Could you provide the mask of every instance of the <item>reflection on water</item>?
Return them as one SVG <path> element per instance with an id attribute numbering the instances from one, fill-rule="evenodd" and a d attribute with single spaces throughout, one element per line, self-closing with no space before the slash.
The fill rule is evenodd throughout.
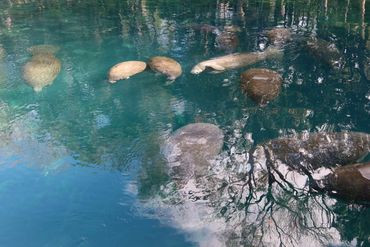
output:
<path id="1" fill-rule="evenodd" d="M 368 121 L 370 112 L 369 64 L 370 54 L 369 2 L 364 0 L 354 1 L 253 0 L 191 1 L 186 3 L 179 1 L 132 0 L 122 1 L 9 0 L 0 2 L 0 164 L 3 177 L 14 168 L 18 180 L 30 180 L 29 173 L 18 172 L 23 169 L 32 169 L 37 174 L 48 175 L 51 184 L 57 184 L 59 175 L 66 171 L 73 172 L 81 166 L 93 166 L 98 175 L 108 170 L 118 174 L 131 174 L 128 180 L 111 184 L 112 191 L 121 186 L 136 192 L 124 203 L 137 207 L 138 213 L 159 219 L 187 235 L 195 245 L 260 246 L 311 246 L 344 245 L 364 246 L 369 244 L 369 209 L 364 206 L 352 204 L 320 194 L 298 193 L 286 186 L 271 185 L 263 175 L 250 192 L 241 175 L 246 169 L 246 152 L 254 146 L 272 138 L 304 131 L 353 131 L 370 132 Z M 178 191 L 168 176 L 165 160 L 161 153 L 161 147 L 168 136 L 178 128 L 192 122 L 207 122 L 220 126 L 226 136 L 223 151 L 209 169 L 210 174 Z M 290 41 L 282 44 L 284 57 L 259 62 L 249 67 L 268 68 L 282 74 L 284 82 L 279 96 L 264 107 L 260 107 L 240 91 L 240 75 L 246 68 L 227 71 L 221 74 L 203 73 L 199 75 L 190 74 L 191 67 L 202 61 L 234 52 L 257 52 L 276 44 L 267 34 L 277 26 L 291 29 Z M 36 94 L 22 79 L 22 68 L 31 57 L 27 48 L 42 44 L 59 45 L 58 58 L 62 63 L 61 71 L 52 84 Z M 153 56 L 169 56 L 181 64 L 183 73 L 173 84 L 167 85 L 164 77 L 149 71 L 145 71 L 127 80 L 111 85 L 107 82 L 107 72 L 113 65 L 123 61 L 136 60 L 146 61 Z M 68 223 L 77 226 L 82 217 L 74 203 L 75 198 L 64 191 L 58 203 L 66 205 L 76 218 Z M 99 200 L 115 204 L 117 194 L 105 193 Z M 0 213 L 5 222 L 12 222 L 11 216 L 1 213 L 11 209 L 11 204 Z M 30 193 L 52 192 L 46 187 L 36 189 Z M 112 235 L 119 235 L 120 226 L 109 230 Z M 32 226 L 42 226 L 43 222 L 33 218 Z M 147 234 L 146 228 L 135 230 L 137 234 Z M 16 239 L 8 240 L 5 245 L 16 245 Z M 140 216 L 136 215 L 132 225 L 139 224 Z M 1 189 L 0 195 L 10 193 L 10 189 Z M 173 241 L 168 240 L 161 245 L 173 246 Z M 107 186 L 102 179 L 95 187 Z M 79 246 L 95 246 L 82 241 Z M 85 196 L 90 193 L 75 188 Z M 186 246 L 191 243 L 185 241 L 178 244 Z M 87 232 L 95 232 L 91 225 Z M 66 240 L 66 246 L 74 245 Z M 17 195 L 23 197 L 21 189 Z M 74 229 L 79 236 L 79 228 Z"/>

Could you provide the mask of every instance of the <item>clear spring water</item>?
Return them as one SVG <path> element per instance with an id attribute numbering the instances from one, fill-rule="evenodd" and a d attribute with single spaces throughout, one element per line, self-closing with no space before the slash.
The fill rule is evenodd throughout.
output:
<path id="1" fill-rule="evenodd" d="M 162 186 L 167 183 L 164 160 L 160 153 L 161 142 L 169 133 L 189 123 L 204 122 L 218 124 L 224 131 L 228 141 L 237 133 L 250 134 L 256 144 L 286 134 L 305 131 L 337 131 L 344 130 L 370 132 L 370 1 L 309 1 L 277 0 L 265 1 L 249 0 L 221 1 L 207 0 L 203 1 L 127 0 L 79 1 L 59 0 L 41 1 L 11 0 L 0 2 L 0 44 L 3 50 L 0 66 L 0 246 L 183 246 L 212 245 L 212 236 L 197 229 L 196 225 L 188 224 L 167 216 L 162 208 L 151 203 Z M 280 25 L 293 29 L 293 40 L 285 49 L 283 58 L 261 62 L 249 67 L 264 67 L 273 69 L 283 75 L 284 83 L 280 96 L 265 107 L 260 107 L 240 92 L 239 75 L 246 68 L 218 74 L 190 75 L 190 68 L 200 61 L 230 52 L 217 47 L 214 34 L 195 31 L 194 24 L 209 24 L 221 28 L 232 25 L 239 26 L 237 52 L 257 51 L 266 44 L 265 31 Z M 336 200 L 324 210 L 328 215 L 325 232 L 313 217 L 302 217 L 312 223 L 310 228 L 304 229 L 298 235 L 303 237 L 306 247 L 318 242 L 325 246 L 349 245 L 369 246 L 370 226 L 370 208 Z M 51 44 L 61 46 L 56 56 L 62 61 L 62 70 L 52 85 L 37 93 L 22 80 L 22 67 L 30 58 L 27 48 L 39 44 Z M 107 70 L 116 63 L 129 60 L 145 60 L 155 55 L 169 56 L 181 62 L 184 74 L 169 86 L 165 77 L 146 71 L 129 79 L 112 85 L 107 82 Z M 339 71 L 331 69 L 321 61 L 316 60 L 302 45 L 308 37 L 318 37 L 336 45 L 343 56 L 343 68 Z M 295 237 L 283 236 L 266 245 L 296 245 Z M 283 223 L 281 232 L 287 233 L 299 227 Z M 278 207 L 292 207 L 291 202 L 282 200 Z M 246 232 L 239 241 L 245 244 L 250 237 Z M 288 212 L 281 220 L 293 221 Z M 301 202 L 315 200 L 308 194 Z M 210 222 L 227 220 L 221 217 Z M 316 210 L 308 206 L 307 212 Z M 314 234 L 304 238 L 311 230 Z"/>

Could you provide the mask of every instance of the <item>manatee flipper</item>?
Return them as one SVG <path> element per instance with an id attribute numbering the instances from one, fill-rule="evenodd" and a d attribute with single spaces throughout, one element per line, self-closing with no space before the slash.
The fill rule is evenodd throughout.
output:
<path id="1" fill-rule="evenodd" d="M 211 64 L 213 65 L 209 65 L 206 67 L 212 68 L 217 73 L 223 72 L 225 69 L 224 67 L 216 64 Z"/>

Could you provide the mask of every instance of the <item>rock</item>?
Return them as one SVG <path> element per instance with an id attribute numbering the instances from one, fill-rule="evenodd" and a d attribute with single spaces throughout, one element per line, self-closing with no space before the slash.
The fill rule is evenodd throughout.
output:
<path id="1" fill-rule="evenodd" d="M 205 174 L 210 164 L 210 160 L 214 159 L 221 150 L 222 149 L 224 136 L 222 130 L 215 125 L 206 123 L 196 123 L 194 124 L 190 124 L 177 130 L 169 137 L 164 146 L 163 153 L 168 162 L 171 178 L 178 181 L 182 184 L 186 183 L 189 179 L 199 177 Z"/>
<path id="2" fill-rule="evenodd" d="M 333 42 L 331 43 L 321 39 L 311 39 L 307 42 L 307 46 L 309 51 L 319 62 L 323 62 L 329 66 L 334 69 L 338 69 L 341 68 L 342 64 L 342 60 L 340 52 Z"/>
<path id="3" fill-rule="evenodd" d="M 162 56 L 156 56 L 149 59 L 148 64 L 149 66 L 153 71 L 161 73 L 167 76 L 169 80 L 174 80 L 182 74 L 182 69 L 180 64 L 176 61 L 174 59 Z"/>
<path id="4" fill-rule="evenodd" d="M 33 46 L 27 49 L 32 55 L 42 54 L 49 53 L 49 54 L 53 54 L 57 53 L 60 49 L 60 47 L 59 46 L 43 44 L 44 45 L 39 45 Z"/>
<path id="5" fill-rule="evenodd" d="M 46 86 L 52 84 L 54 80 L 60 72 L 61 68 L 61 62 L 53 55 L 49 53 L 39 53 L 31 58 L 31 60 L 24 65 L 23 70 L 23 76 L 27 83 L 32 86 L 35 91 L 38 92 L 42 90 Z"/>
<path id="6" fill-rule="evenodd" d="M 291 33 L 290 29 L 286 28 L 275 28 L 271 30 L 270 29 L 267 33 L 267 36 L 269 40 L 270 44 L 278 46 L 282 46 L 283 45 L 290 40 L 291 40 Z"/>
<path id="7" fill-rule="evenodd" d="M 264 105 L 278 96 L 280 92 L 283 79 L 277 72 L 271 70 L 265 69 L 249 69 L 241 74 L 241 85 L 242 91 L 246 93 L 250 97 L 260 105 Z"/>
<path id="8" fill-rule="evenodd" d="M 128 79 L 128 78 L 145 70 L 147 66 L 145 62 L 139 61 L 125 61 L 127 62 L 122 62 L 115 65 L 110 69 L 108 75 L 108 79 L 110 83 L 114 83 L 118 80 Z"/>
<path id="9" fill-rule="evenodd" d="M 341 197 L 348 200 L 358 202 L 365 202 L 370 203 L 370 163 L 362 163 L 358 164 L 348 165 L 341 167 L 335 168 L 333 172 L 322 179 L 319 183 L 323 189 L 327 191 L 337 197 Z"/>

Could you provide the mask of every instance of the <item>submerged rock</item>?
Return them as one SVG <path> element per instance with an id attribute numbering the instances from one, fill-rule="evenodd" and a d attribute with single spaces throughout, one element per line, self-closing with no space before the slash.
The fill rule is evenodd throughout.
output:
<path id="1" fill-rule="evenodd" d="M 47 53 L 52 54 L 53 54 L 57 53 L 60 49 L 60 47 L 59 46 L 44 44 L 43 45 L 39 45 L 33 46 L 27 49 L 32 55 L 43 54 Z"/>
<path id="2" fill-rule="evenodd" d="M 146 63 L 141 61 L 125 61 L 127 62 L 122 62 L 115 65 L 109 70 L 108 75 L 108 79 L 110 83 L 114 83 L 119 80 L 127 79 L 130 77 L 143 71 L 146 69 Z"/>
<path id="3" fill-rule="evenodd" d="M 370 163 L 362 163 L 358 164 L 348 165 L 342 167 L 334 168 L 333 172 L 323 178 L 320 182 L 320 184 L 324 190 L 328 191 L 332 194 L 336 196 L 341 197 L 348 200 L 358 202 L 365 202 L 370 203 Z"/>
<path id="4" fill-rule="evenodd" d="M 281 85 L 283 80 L 281 76 L 276 72 L 271 70 L 265 69 L 249 69 L 241 74 L 241 85 L 242 91 L 246 93 L 250 97 L 259 104 L 263 105 L 276 98 L 279 94 L 281 89 Z"/>
<path id="5" fill-rule="evenodd" d="M 171 58 L 162 56 L 156 56 L 149 59 L 148 64 L 149 66 L 153 71 L 161 73 L 167 76 L 169 80 L 174 80 L 182 74 L 182 69 L 180 64 L 175 60 Z"/>
<path id="6" fill-rule="evenodd" d="M 267 36 L 269 40 L 270 44 L 278 46 L 282 46 L 283 45 L 291 39 L 291 33 L 290 29 L 286 28 L 275 28 L 271 30 L 270 29 L 267 33 Z"/>
<path id="7" fill-rule="evenodd" d="M 31 58 L 31 60 L 24 65 L 23 70 L 23 76 L 27 83 L 32 86 L 35 91 L 38 92 L 42 90 L 46 85 L 51 85 L 59 73 L 61 69 L 61 62 L 53 55 L 49 53 L 39 53 Z"/>
<path id="8" fill-rule="evenodd" d="M 169 137 L 164 146 L 163 153 L 168 162 L 171 177 L 182 184 L 187 183 L 190 179 L 205 175 L 211 160 L 215 158 L 222 148 L 224 135 L 221 129 L 215 125 L 206 123 L 196 123 L 194 124 L 190 124 L 177 130 Z"/>
<path id="9" fill-rule="evenodd" d="M 318 39 L 314 38 L 316 39 L 311 39 L 307 42 L 307 46 L 309 50 L 309 51 L 318 61 L 323 62 L 332 68 L 337 69 L 341 68 L 342 64 L 341 65 L 342 61 L 341 54 L 337 47 L 336 47 L 334 43 L 331 43 L 321 39 Z"/>

